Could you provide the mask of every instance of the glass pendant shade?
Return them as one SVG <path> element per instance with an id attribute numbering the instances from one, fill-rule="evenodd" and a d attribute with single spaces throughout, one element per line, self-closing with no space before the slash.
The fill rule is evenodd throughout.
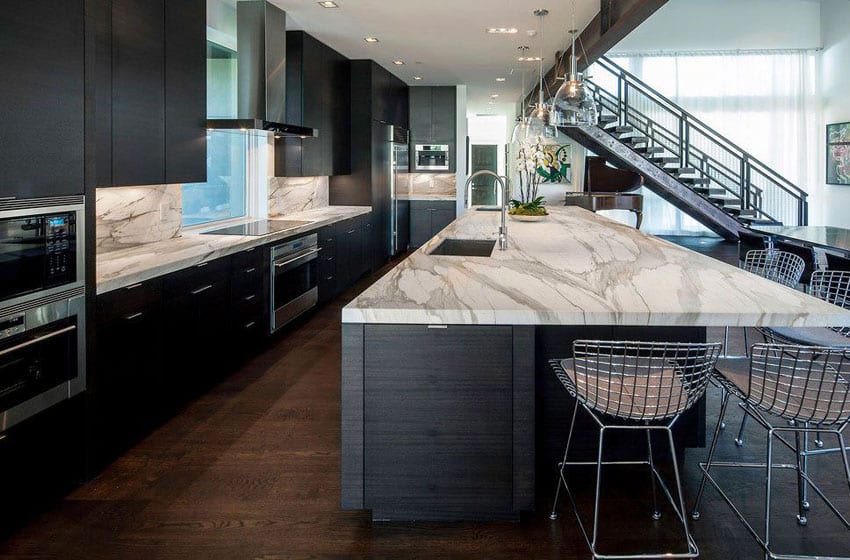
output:
<path id="1" fill-rule="evenodd" d="M 597 121 L 597 112 L 595 103 L 589 90 L 580 75 L 571 74 L 556 93 L 553 104 L 555 110 L 559 112 L 565 125 L 575 125 L 584 124 L 595 125 Z"/>
<path id="2" fill-rule="evenodd" d="M 512 134 L 511 143 L 515 145 L 523 143 L 527 140 L 529 131 L 529 124 L 527 118 L 519 118 Z"/>

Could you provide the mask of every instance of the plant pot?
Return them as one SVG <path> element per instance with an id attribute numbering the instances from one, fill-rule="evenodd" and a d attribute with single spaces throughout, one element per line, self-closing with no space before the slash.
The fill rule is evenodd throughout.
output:
<path id="1" fill-rule="evenodd" d="M 524 222 L 538 222 L 546 220 L 548 217 L 548 215 L 535 215 L 513 214 L 509 214 L 509 217 L 514 220 Z"/>

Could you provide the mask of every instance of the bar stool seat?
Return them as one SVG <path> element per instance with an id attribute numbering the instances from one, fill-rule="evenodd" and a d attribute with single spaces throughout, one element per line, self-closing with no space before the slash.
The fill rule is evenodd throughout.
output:
<path id="1" fill-rule="evenodd" d="M 825 327 L 779 327 L 769 329 L 769 334 L 788 343 L 812 346 L 846 347 L 850 347 L 850 338 L 840 331 Z"/>

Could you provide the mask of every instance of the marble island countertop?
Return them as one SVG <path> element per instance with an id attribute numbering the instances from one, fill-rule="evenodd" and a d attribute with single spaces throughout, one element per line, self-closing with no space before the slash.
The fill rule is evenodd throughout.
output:
<path id="1" fill-rule="evenodd" d="M 342 310 L 343 323 L 557 325 L 706 326 L 850 326 L 850 312 L 807 295 L 577 207 L 551 207 L 549 219 L 541 223 L 508 222 L 508 250 L 495 249 L 490 257 L 433 256 L 428 253 L 447 238 L 474 239 L 495 239 L 499 221 L 499 213 L 469 211 L 376 282 Z"/>
<path id="2" fill-rule="evenodd" d="M 100 294 L 244 250 L 253 247 L 298 235 L 346 219 L 369 213 L 372 208 L 361 206 L 329 206 L 270 219 L 279 219 L 305 221 L 309 224 L 274 234 L 261 236 L 219 235 L 202 235 L 202 232 L 223 226 L 219 225 L 185 231 L 181 237 L 97 254 L 96 265 L 97 294 Z M 236 223 L 244 223 L 254 220 L 246 219 Z"/>
<path id="3" fill-rule="evenodd" d="M 398 200 L 410 200 L 433 201 L 455 201 L 457 194 L 438 194 L 432 193 L 418 194 L 414 193 L 412 194 L 409 193 L 405 194 L 398 194 Z"/>

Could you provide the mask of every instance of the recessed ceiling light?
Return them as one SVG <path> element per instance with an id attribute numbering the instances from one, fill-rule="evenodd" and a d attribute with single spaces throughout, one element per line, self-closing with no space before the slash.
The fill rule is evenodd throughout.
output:
<path id="1" fill-rule="evenodd" d="M 487 28 L 485 33 L 492 34 L 514 34 L 518 33 L 518 28 L 509 28 L 501 27 L 499 28 Z"/>
<path id="2" fill-rule="evenodd" d="M 505 82 L 506 80 L 506 78 L 502 77 L 498 77 L 500 78 L 496 78 L 496 82 Z"/>
<path id="3" fill-rule="evenodd" d="M 499 94 L 494 94 L 490 96 L 492 99 L 495 99 L 499 97 Z"/>
<path id="4" fill-rule="evenodd" d="M 326 0 L 322 1 L 319 1 L 318 4 L 324 8 L 339 8 L 338 4 L 335 2 L 331 0 Z"/>
<path id="5" fill-rule="evenodd" d="M 373 37 L 371 36 L 369 37 L 365 37 L 364 40 L 365 41 L 368 43 L 379 43 L 380 41 L 377 37 Z"/>
<path id="6" fill-rule="evenodd" d="M 405 65 L 405 62 L 401 60 L 393 60 L 393 64 L 398 66 Z"/>
<path id="7" fill-rule="evenodd" d="M 418 81 L 423 79 L 422 78 L 421 76 L 420 76 L 413 76 L 413 79 Z"/>
<path id="8" fill-rule="evenodd" d="M 518 57 L 517 61 L 522 62 L 535 62 L 540 61 L 543 59 L 542 58 L 538 56 L 536 57 Z"/>

